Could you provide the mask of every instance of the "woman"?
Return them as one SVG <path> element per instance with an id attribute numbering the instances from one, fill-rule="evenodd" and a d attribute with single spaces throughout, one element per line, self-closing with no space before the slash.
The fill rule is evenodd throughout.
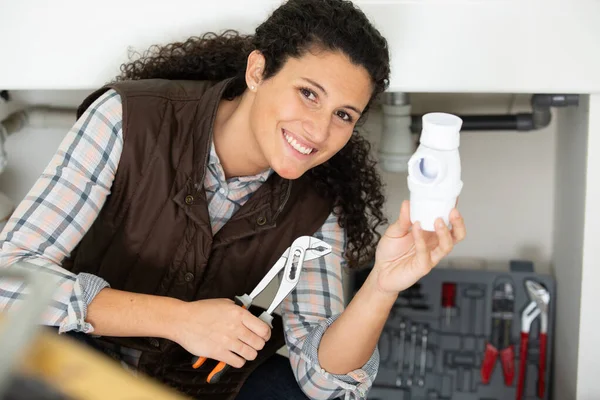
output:
<path id="1" fill-rule="evenodd" d="M 65 332 L 83 332 L 98 347 L 128 365 L 199 399 L 232 399 L 242 387 L 240 398 L 305 398 L 365 398 L 377 371 L 378 357 L 376 343 L 396 297 L 434 267 L 465 235 L 465 226 L 457 210 L 451 212 L 452 232 L 439 219 L 435 233 L 426 235 L 417 224 L 411 226 L 407 201 L 402 206 L 399 217 L 380 238 L 375 229 L 384 223 L 382 186 L 366 142 L 355 130 L 376 97 L 386 89 L 390 70 L 387 42 L 351 2 L 340 0 L 290 0 L 277 9 L 250 37 L 230 33 L 195 38 L 161 47 L 124 66 L 120 78 L 89 96 L 80 107 L 78 119 L 51 162 L 2 232 L 1 266 L 25 260 L 56 280 L 60 289 L 42 322 Z M 298 287 L 282 304 L 282 326 L 269 327 L 248 311 L 236 306 L 230 299 L 251 290 L 296 236 L 315 235 L 333 246 L 331 255 L 305 263 Z M 273 388 L 272 382 L 252 381 L 253 377 L 275 378 L 260 371 L 276 360 L 273 355 L 282 342 L 284 331 L 297 386 L 283 394 L 257 393 L 258 388 Z M 344 311 L 340 270 L 361 265 L 376 258 L 369 277 Z M 214 362 L 193 371 L 190 354 L 226 362 L 233 367 L 222 382 L 211 386 L 204 382 Z M 15 281 L 0 282 L 0 305 L 5 309 L 17 303 L 23 288 Z"/>

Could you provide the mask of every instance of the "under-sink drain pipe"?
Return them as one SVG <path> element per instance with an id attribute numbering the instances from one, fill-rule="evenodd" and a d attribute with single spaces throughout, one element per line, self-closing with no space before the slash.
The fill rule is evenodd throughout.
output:
<path id="1" fill-rule="evenodd" d="M 2 173 L 8 164 L 8 159 L 5 147 L 5 142 L 8 136 L 17 132 L 27 127 L 31 128 L 44 129 L 49 128 L 70 129 L 76 121 L 76 111 L 72 109 L 67 109 L 43 107 L 33 107 L 13 113 L 0 122 L 0 173 Z M 15 205 L 9 197 L 0 191 L 0 228 L 2 228 L 15 209 Z M 5 96 L 0 97 L 5 98 Z"/>
<path id="2" fill-rule="evenodd" d="M 416 149 L 416 144 L 413 136 L 411 133 L 411 107 L 408 96 L 403 93 L 385 93 L 382 105 L 383 116 L 382 123 L 382 131 L 378 154 L 379 164 L 384 171 L 397 172 L 407 171 L 407 164 L 410 158 Z"/>
<path id="3" fill-rule="evenodd" d="M 531 98 L 531 103 L 532 111 L 529 113 L 509 114 L 487 115 L 458 115 L 463 120 L 462 131 L 496 131 L 500 130 L 517 131 L 528 131 L 541 129 L 547 127 L 550 123 L 552 118 L 551 107 L 559 107 L 578 106 L 579 102 L 579 95 L 573 94 L 534 94 Z M 411 133 L 419 133 L 421 130 L 421 116 L 412 115 L 411 124 Z"/>
<path id="4" fill-rule="evenodd" d="M 404 93 L 385 93 L 382 104 L 383 116 L 381 140 L 378 153 L 380 166 L 384 171 L 395 172 L 407 172 L 407 162 L 416 149 L 416 143 L 415 136 L 421 132 L 422 122 L 422 115 L 411 115 L 411 108 L 408 95 Z M 550 124 L 552 118 L 551 107 L 558 107 L 579 106 L 579 95 L 573 94 L 534 94 L 531 98 L 532 111 L 528 113 L 487 115 L 458 115 L 463 121 L 461 131 L 530 131 L 545 128 Z"/>
<path id="5" fill-rule="evenodd" d="M 5 142 L 8 136 L 21 130 L 26 127 L 42 129 L 49 128 L 69 129 L 74 123 L 76 119 L 76 114 L 74 109 L 67 109 L 43 107 L 32 107 L 27 109 L 21 110 L 13 113 L 0 122 L 0 174 L 4 169 L 7 162 L 5 148 Z"/>
<path id="6" fill-rule="evenodd" d="M 0 129 L 7 135 L 17 132 L 26 127 L 43 129 L 48 128 L 57 128 L 68 129 L 72 127 L 76 120 L 76 110 L 63 108 L 37 107 L 33 107 L 27 109 L 21 110 L 9 115 L 9 116 L 0 122 Z"/>

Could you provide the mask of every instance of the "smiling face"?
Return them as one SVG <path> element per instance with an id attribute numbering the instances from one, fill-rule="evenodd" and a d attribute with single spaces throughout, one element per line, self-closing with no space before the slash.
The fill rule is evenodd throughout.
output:
<path id="1" fill-rule="evenodd" d="M 250 127 L 264 163 L 269 166 L 282 177 L 295 180 L 308 170 L 325 162 L 337 153 L 350 139 L 357 121 L 370 99 L 373 88 L 369 74 L 364 67 L 355 65 L 343 53 L 327 51 L 309 51 L 299 58 L 289 58 L 278 73 L 266 80 L 260 80 L 264 59 L 260 53 L 254 52 L 250 55 L 246 75 L 248 85 L 255 94 L 250 111 Z"/>

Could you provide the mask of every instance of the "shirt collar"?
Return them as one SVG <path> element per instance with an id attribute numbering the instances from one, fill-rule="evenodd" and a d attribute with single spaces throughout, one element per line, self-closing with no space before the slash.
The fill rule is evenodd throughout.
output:
<path id="1" fill-rule="evenodd" d="M 221 164 L 214 145 L 214 140 L 211 140 L 210 152 L 207 166 L 216 176 L 220 184 L 226 184 L 225 175 L 223 168 Z M 228 182 L 233 183 L 237 183 L 241 186 L 245 186 L 250 183 L 258 181 L 258 182 L 263 183 L 267 180 L 273 171 L 271 168 L 266 170 L 255 175 L 250 176 L 246 176 L 236 177 L 229 179 Z"/>

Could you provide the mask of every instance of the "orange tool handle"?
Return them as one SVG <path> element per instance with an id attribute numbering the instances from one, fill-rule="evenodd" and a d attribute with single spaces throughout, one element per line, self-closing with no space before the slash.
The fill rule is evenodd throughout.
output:
<path id="1" fill-rule="evenodd" d="M 229 365 L 224 362 L 219 362 L 218 364 L 212 371 L 207 378 L 207 382 L 210 383 L 215 383 L 219 381 L 221 377 L 230 367 Z"/>
<path id="2" fill-rule="evenodd" d="M 196 369 L 200 367 L 206 362 L 207 358 L 205 357 L 195 357 L 193 363 L 193 368 Z"/>

